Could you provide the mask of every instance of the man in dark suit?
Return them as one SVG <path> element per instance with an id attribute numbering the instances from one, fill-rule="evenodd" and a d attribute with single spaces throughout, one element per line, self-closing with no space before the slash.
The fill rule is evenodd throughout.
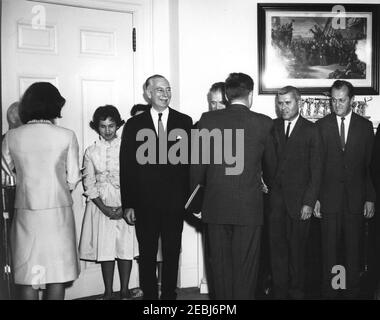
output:
<path id="1" fill-rule="evenodd" d="M 363 216 L 370 219 L 374 213 L 375 192 L 370 175 L 370 165 L 374 136 L 372 123 L 366 119 L 352 112 L 351 106 L 354 98 L 354 88 L 350 82 L 338 80 L 333 83 L 330 91 L 331 95 L 333 112 L 316 123 L 322 136 L 323 152 L 323 170 L 319 198 L 315 210 L 315 216 L 321 217 L 323 272 L 323 297 L 328 298 L 336 298 L 339 289 L 346 287 L 344 294 L 346 298 L 357 298 L 359 294 L 360 276 L 360 242 L 363 230 Z M 341 268 L 332 268 L 337 265 L 342 265 L 338 258 L 339 253 L 344 253 L 344 266 L 346 273 L 345 278 Z M 340 284 L 334 283 L 334 276 L 340 277 Z"/>
<path id="2" fill-rule="evenodd" d="M 276 163 L 272 130 L 273 122 L 269 117 L 249 110 L 252 104 L 253 88 L 253 80 L 248 75 L 241 73 L 232 73 L 225 82 L 227 98 L 230 104 L 228 108 L 204 113 L 199 122 L 198 128 L 203 132 L 220 133 L 220 139 L 214 138 L 212 143 L 205 147 L 201 152 L 212 151 L 210 161 L 191 166 L 191 182 L 192 188 L 198 184 L 205 185 L 202 209 L 202 219 L 207 225 L 207 239 L 211 265 L 211 273 L 215 299 L 254 299 L 258 267 L 261 231 L 263 220 L 263 195 L 261 185 L 261 175 L 263 170 L 265 182 L 270 186 L 274 174 Z M 240 164 L 239 170 L 232 172 L 230 157 L 226 157 L 227 153 L 236 154 L 235 168 Z M 217 159 L 224 151 L 224 159 Z M 232 139 L 228 136 L 227 132 L 232 133 Z M 243 132 L 243 138 L 239 133 Z"/>
<path id="3" fill-rule="evenodd" d="M 171 89 L 169 83 L 163 76 L 155 75 L 145 81 L 146 94 L 150 101 L 152 106 L 150 110 L 129 119 L 124 127 L 120 153 L 120 183 L 122 204 L 126 221 L 131 224 L 135 223 L 137 237 L 139 244 L 140 285 L 144 293 L 144 299 L 158 299 L 158 293 L 156 271 L 156 261 L 159 235 L 161 236 L 163 261 L 161 299 L 166 300 L 176 299 L 176 289 L 180 248 L 184 214 L 184 205 L 188 196 L 188 189 L 189 185 L 188 176 L 189 168 L 187 154 L 184 161 L 174 165 L 168 158 L 168 150 L 182 138 L 186 139 L 191 136 L 192 118 L 169 107 L 171 96 Z M 177 140 L 169 142 L 166 136 L 174 129 L 182 129 L 184 136 L 177 136 Z M 145 144 L 147 148 L 148 157 L 144 158 L 146 153 L 141 151 Z M 137 135 L 145 132 L 143 142 Z"/>
<path id="4" fill-rule="evenodd" d="M 274 121 L 275 142 L 278 164 L 275 179 L 271 194 L 271 207 L 269 219 L 269 228 L 272 272 L 274 289 L 274 298 L 279 299 L 285 299 L 289 297 L 293 299 L 304 299 L 305 249 L 308 236 L 310 221 L 318 195 L 322 170 L 321 155 L 321 139 L 317 127 L 311 122 L 299 115 L 299 109 L 302 102 L 299 90 L 291 85 L 279 90 L 276 97 L 277 106 L 281 117 Z"/>
<path id="5" fill-rule="evenodd" d="M 377 212 L 374 218 L 369 227 L 369 238 L 371 243 L 369 253 L 369 268 L 371 283 L 371 287 L 375 292 L 375 299 L 380 300 L 380 233 L 380 166 L 380 125 L 378 125 L 374 142 L 373 152 L 372 159 L 372 173 L 373 181 L 376 193 L 376 197 L 375 212 Z"/>

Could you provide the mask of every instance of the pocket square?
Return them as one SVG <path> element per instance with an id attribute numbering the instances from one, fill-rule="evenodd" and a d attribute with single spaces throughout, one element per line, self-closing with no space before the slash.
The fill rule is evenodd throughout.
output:
<path id="1" fill-rule="evenodd" d="M 181 140 L 182 138 L 182 137 L 178 135 L 176 138 L 176 140 Z"/>

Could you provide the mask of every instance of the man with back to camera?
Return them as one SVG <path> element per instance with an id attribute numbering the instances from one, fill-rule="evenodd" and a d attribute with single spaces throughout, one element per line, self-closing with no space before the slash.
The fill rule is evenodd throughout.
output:
<path id="1" fill-rule="evenodd" d="M 315 124 L 303 118 L 298 112 L 302 102 L 299 90 L 291 86 L 287 86 L 277 91 L 276 100 L 280 118 L 274 120 L 274 128 L 275 142 L 278 164 L 275 179 L 270 198 L 271 206 L 269 218 L 269 230 L 272 271 L 274 290 L 274 299 L 304 299 L 305 260 L 305 249 L 308 236 L 310 221 L 318 195 L 322 171 L 321 152 L 321 139 L 317 128 Z"/>
<path id="2" fill-rule="evenodd" d="M 314 214 L 321 219 L 321 225 L 323 272 L 323 282 L 322 293 L 324 298 L 331 299 L 337 297 L 338 288 L 334 288 L 332 280 L 337 272 L 333 267 L 342 264 L 346 271 L 345 288 L 342 292 L 346 298 L 354 299 L 359 297 L 360 285 L 360 240 L 362 236 L 364 218 L 371 218 L 374 214 L 375 191 L 370 176 L 370 166 L 374 136 L 372 122 L 354 113 L 351 107 L 354 100 L 354 88 L 350 82 L 341 80 L 336 80 L 330 89 L 333 113 L 316 122 L 322 138 L 323 152 L 323 168 L 319 200 L 316 205 Z M 341 252 L 344 256 L 343 264 L 338 258 Z"/>
<path id="3" fill-rule="evenodd" d="M 270 187 L 273 178 L 276 165 L 276 159 L 272 132 L 273 128 L 273 121 L 267 116 L 250 111 L 253 98 L 253 81 L 251 77 L 243 73 L 231 73 L 225 82 L 227 99 L 230 105 L 224 109 L 204 113 L 199 122 L 198 128 L 210 132 L 215 129 L 222 132 L 229 129 L 236 134 L 239 129 L 244 132 L 244 140 L 231 145 L 224 141 L 224 150 L 229 148 L 237 154 L 237 150 L 240 146 L 244 151 L 242 158 L 244 166 L 243 171 L 232 174 L 226 174 L 229 166 L 224 158 L 221 164 L 211 161 L 209 163 L 192 164 L 190 172 L 192 191 L 198 183 L 204 186 L 204 197 L 202 207 L 202 219 L 207 225 L 207 241 L 214 295 L 215 300 L 255 299 L 255 295 L 260 247 L 261 230 L 263 222 L 263 195 L 261 187 L 261 174 L 263 170 L 265 180 Z"/>
<path id="4" fill-rule="evenodd" d="M 371 276 L 370 278 L 371 282 L 372 288 L 375 292 L 375 299 L 380 301 L 380 255 L 378 254 L 380 251 L 380 215 L 376 214 L 373 220 L 369 226 L 369 237 L 372 244 L 370 247 L 369 269 Z M 376 193 L 376 200 L 375 211 L 379 212 L 380 206 L 380 123 L 377 128 L 374 143 L 371 166 L 372 172 L 372 176 L 375 189 Z"/>
<path id="5" fill-rule="evenodd" d="M 158 292 L 156 272 L 156 262 L 159 236 L 161 236 L 163 258 L 161 300 L 174 300 L 176 296 L 176 289 L 178 269 L 178 262 L 181 244 L 181 238 L 183 225 L 184 207 L 188 194 L 188 164 L 159 164 L 159 142 L 162 136 L 174 129 L 179 128 L 185 130 L 189 138 L 192 125 L 192 118 L 169 107 L 171 96 L 171 89 L 168 80 L 160 75 L 153 75 L 146 80 L 145 86 L 146 94 L 152 106 L 150 110 L 129 119 L 124 127 L 120 153 L 120 183 L 122 204 L 126 221 L 130 224 L 135 224 L 139 248 L 140 285 L 144 293 L 144 299 L 151 300 L 158 299 Z M 144 141 L 136 141 L 137 133 L 142 129 L 149 129 L 155 132 L 155 142 L 157 147 L 155 157 L 155 164 L 139 164 L 137 157 L 137 151 Z M 167 141 L 167 151 L 178 141 Z"/>

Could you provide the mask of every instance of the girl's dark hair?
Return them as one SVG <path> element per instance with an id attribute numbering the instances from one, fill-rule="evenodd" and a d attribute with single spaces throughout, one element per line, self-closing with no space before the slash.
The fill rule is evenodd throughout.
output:
<path id="1" fill-rule="evenodd" d="M 101 106 L 96 109 L 93 115 L 92 121 L 89 123 L 90 127 L 94 130 L 99 134 L 99 125 L 100 121 L 103 121 L 110 117 L 116 124 L 118 130 L 125 122 L 126 121 L 122 120 L 119 112 L 115 106 L 111 105 L 104 105 L 106 106 Z"/>
<path id="2" fill-rule="evenodd" d="M 66 101 L 61 95 L 56 87 L 50 83 L 46 82 L 36 82 L 29 86 L 25 92 L 20 102 L 19 109 L 20 118 L 23 123 L 26 123 L 31 120 L 51 120 L 57 118 L 61 118 L 61 110 L 64 105 Z"/>

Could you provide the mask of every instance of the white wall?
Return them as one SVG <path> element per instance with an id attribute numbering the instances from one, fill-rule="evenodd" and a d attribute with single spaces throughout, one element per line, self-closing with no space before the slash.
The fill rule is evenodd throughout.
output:
<path id="1" fill-rule="evenodd" d="M 253 110 L 274 117 L 274 97 L 270 95 L 258 95 L 257 17 L 257 3 L 272 2 L 277 1 L 229 0 L 179 0 L 179 60 L 180 94 L 181 98 L 180 102 L 181 110 L 198 120 L 202 112 L 207 110 L 206 94 L 211 83 L 218 81 L 223 81 L 230 72 L 243 72 L 252 76 L 255 82 L 255 93 Z M 380 96 L 374 96 L 367 111 L 372 120 L 380 121 Z M 380 0 L 370 0 L 359 3 L 380 3 Z M 331 1 L 321 0 L 308 1 L 308 2 L 331 3 Z M 334 3 L 354 3 L 359 1 L 349 1 L 334 1 Z M 298 3 L 303 1 L 295 1 L 287 0 L 288 3 L 294 2 Z"/>

